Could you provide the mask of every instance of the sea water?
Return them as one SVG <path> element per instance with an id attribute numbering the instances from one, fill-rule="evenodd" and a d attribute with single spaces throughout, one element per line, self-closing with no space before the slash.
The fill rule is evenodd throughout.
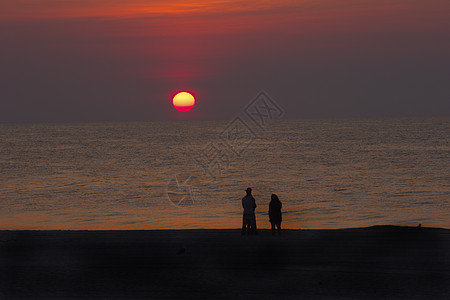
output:
<path id="1" fill-rule="evenodd" d="M 339 228 L 368 226 L 382 224 L 436 226 L 450 228 L 450 118 L 431 118 L 282 119 L 269 121 L 264 128 L 235 126 L 236 120 L 222 121 L 172 121 L 125 123 L 31 124 L 0 124 L 0 229 L 176 229 L 199 228 L 240 228 L 242 220 L 241 200 L 247 187 L 251 187 L 257 204 L 256 215 L 259 228 L 269 228 L 267 209 L 271 194 L 277 194 L 283 204 L 283 228 Z"/>

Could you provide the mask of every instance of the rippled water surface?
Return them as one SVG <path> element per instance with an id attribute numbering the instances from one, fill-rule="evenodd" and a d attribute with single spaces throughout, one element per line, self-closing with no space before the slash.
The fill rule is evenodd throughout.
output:
<path id="1" fill-rule="evenodd" d="M 237 228 L 241 222 L 241 199 L 247 186 L 253 187 L 257 205 L 257 220 L 260 228 L 269 228 L 267 212 L 270 195 L 276 192 L 283 204 L 283 226 L 291 228 L 335 228 L 368 226 L 378 224 L 394 224 L 450 227 L 450 118 L 402 118 L 398 119 L 336 119 L 278 120 L 268 124 L 263 130 L 253 130 L 250 136 L 225 130 L 228 122 L 198 121 L 77 124 L 0 124 L 0 229 L 148 229 L 171 228 Z"/>

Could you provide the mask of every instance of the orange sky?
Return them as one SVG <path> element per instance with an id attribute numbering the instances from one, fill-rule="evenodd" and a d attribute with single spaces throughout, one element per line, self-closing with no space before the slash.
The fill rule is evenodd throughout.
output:
<path id="1" fill-rule="evenodd" d="M 298 1 L 280 0 L 282 1 L 263 1 L 259 0 L 243 1 L 213 1 L 209 0 L 199 1 L 189 1 L 157 0 L 149 1 L 121 0 L 115 1 L 99 0 L 95 1 L 83 0 L 66 1 L 50 0 L 41 0 L 37 1 L 29 0 L 19 0 L 14 2 L 8 1 L 2 1 L 2 9 L 1 16 L 9 18 L 67 18 L 90 17 L 107 17 L 116 18 L 160 15 L 213 14 L 217 14 L 234 13 L 252 11 L 256 12 L 265 11 L 273 11 L 273 9 L 295 5 Z"/>
<path id="2" fill-rule="evenodd" d="M 106 114 L 99 119 L 140 119 L 171 118 L 166 102 L 160 102 L 178 90 L 191 89 L 200 96 L 197 116 L 213 116 L 223 118 L 240 108 L 239 102 L 232 103 L 227 100 L 227 107 L 214 111 L 223 99 L 252 97 L 255 91 L 263 88 L 285 99 L 297 94 L 298 78 L 305 80 L 304 97 L 309 103 L 303 102 L 301 111 L 289 99 L 285 105 L 308 115 L 321 115 L 327 106 L 331 115 L 353 115 L 384 108 L 377 99 L 387 94 L 396 94 L 395 98 L 420 97 L 413 111 L 422 113 L 426 94 L 442 99 L 447 98 L 432 85 L 443 78 L 450 48 L 448 37 L 450 33 L 450 3 L 446 0 L 374 0 L 232 1 L 204 1 L 68 0 L 0 0 L 0 40 L 3 46 L 0 52 L 3 58 L 4 79 L 12 89 L 0 94 L 6 103 L 0 119 L 77 119 L 80 114 L 95 121 L 97 113 Z M 87 112 L 77 101 L 68 99 L 64 106 L 59 101 L 64 95 L 54 95 L 55 101 L 49 98 L 56 84 L 62 92 L 74 90 L 75 99 L 95 94 L 95 110 Z M 378 95 L 358 90 L 385 76 L 386 72 L 398 78 L 396 86 L 391 86 L 391 81 L 379 82 Z M 19 95 L 13 91 L 23 85 L 36 86 L 33 93 L 24 91 Z M 105 99 L 117 98 L 116 106 L 108 104 L 112 112 L 104 112 Z M 410 69 L 413 64 L 418 64 L 419 75 L 414 78 Z M 38 83 L 34 78 L 45 79 L 55 84 L 46 86 Z M 404 88 L 410 86 L 418 88 L 420 83 L 426 83 L 428 87 L 413 91 Z M 140 108 L 122 102 L 124 98 L 132 98 Z M 46 103 L 25 105 L 30 97 Z M 401 113 L 405 102 L 394 107 L 395 114 Z M 84 81 L 84 92 L 71 83 Z M 445 111 L 442 100 L 432 110 Z M 358 109 L 353 102 L 368 98 Z M 133 110 L 125 118 L 123 106 Z M 325 81 L 328 85 L 326 89 L 319 88 Z M 344 77 L 336 70 L 348 72 Z M 367 73 L 368 77 L 355 75 L 359 73 Z M 29 79 L 21 77 L 25 71 Z M 142 111 L 152 111 L 143 116 Z M 104 88 L 97 84 L 104 81 Z M 61 117 L 69 112 L 71 116 Z"/>
<path id="3" fill-rule="evenodd" d="M 345 16 L 356 14 L 366 11 L 371 14 L 376 13 L 397 13 L 401 11 L 406 13 L 421 12 L 423 16 L 432 17 L 431 13 L 437 15 L 448 14 L 448 10 L 441 8 L 446 7 L 447 1 L 443 0 L 435 0 L 431 2 L 420 0 L 398 0 L 394 1 L 382 0 L 348 0 L 344 1 L 330 0 L 317 1 L 309 0 L 282 0 L 276 1 L 256 0 L 216 1 L 212 0 L 194 1 L 155 0 L 151 1 L 135 0 L 118 0 L 114 1 L 106 0 L 68 0 L 64 1 L 56 0 L 1 0 L 0 5 L 0 19 L 46 19 L 96 17 L 105 18 L 164 17 L 207 16 L 248 14 L 265 15 L 297 13 L 320 16 L 331 14 Z"/>

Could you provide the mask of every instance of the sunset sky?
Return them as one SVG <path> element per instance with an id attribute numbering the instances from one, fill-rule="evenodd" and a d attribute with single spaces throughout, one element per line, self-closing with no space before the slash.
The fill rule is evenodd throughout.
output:
<path id="1" fill-rule="evenodd" d="M 265 90 L 284 108 L 287 117 L 403 116 L 416 115 L 450 115 L 450 2 L 446 0 L 292 0 L 271 1 L 249 0 L 245 1 L 101 0 L 0 0 L 0 122 L 23 121 L 124 121 L 190 119 L 226 119 L 236 115 L 259 90 Z M 182 89 L 192 91 L 196 97 L 196 107 L 187 113 L 180 113 L 172 107 L 171 96 Z"/>

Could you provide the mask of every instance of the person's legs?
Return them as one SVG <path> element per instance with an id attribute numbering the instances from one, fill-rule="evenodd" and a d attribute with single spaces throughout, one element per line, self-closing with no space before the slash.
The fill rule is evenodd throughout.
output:
<path id="1" fill-rule="evenodd" d="M 256 219 L 255 214 L 252 214 L 252 226 L 253 232 L 256 236 L 257 232 Z"/>
<path id="2" fill-rule="evenodd" d="M 247 228 L 246 229 L 247 225 L 247 221 L 246 216 L 247 215 L 243 214 L 243 220 L 242 231 L 242 235 L 245 235 Z"/>
<path id="3" fill-rule="evenodd" d="M 242 235 L 249 234 L 251 234 L 252 228 L 252 220 L 251 215 L 247 214 L 244 214 L 243 216 L 243 220 Z"/>
<path id="4" fill-rule="evenodd" d="M 277 223 L 277 228 L 278 234 L 281 234 L 281 221 Z"/>
<path id="5" fill-rule="evenodd" d="M 275 233 L 275 222 L 271 222 L 271 230 L 273 236 Z"/>

